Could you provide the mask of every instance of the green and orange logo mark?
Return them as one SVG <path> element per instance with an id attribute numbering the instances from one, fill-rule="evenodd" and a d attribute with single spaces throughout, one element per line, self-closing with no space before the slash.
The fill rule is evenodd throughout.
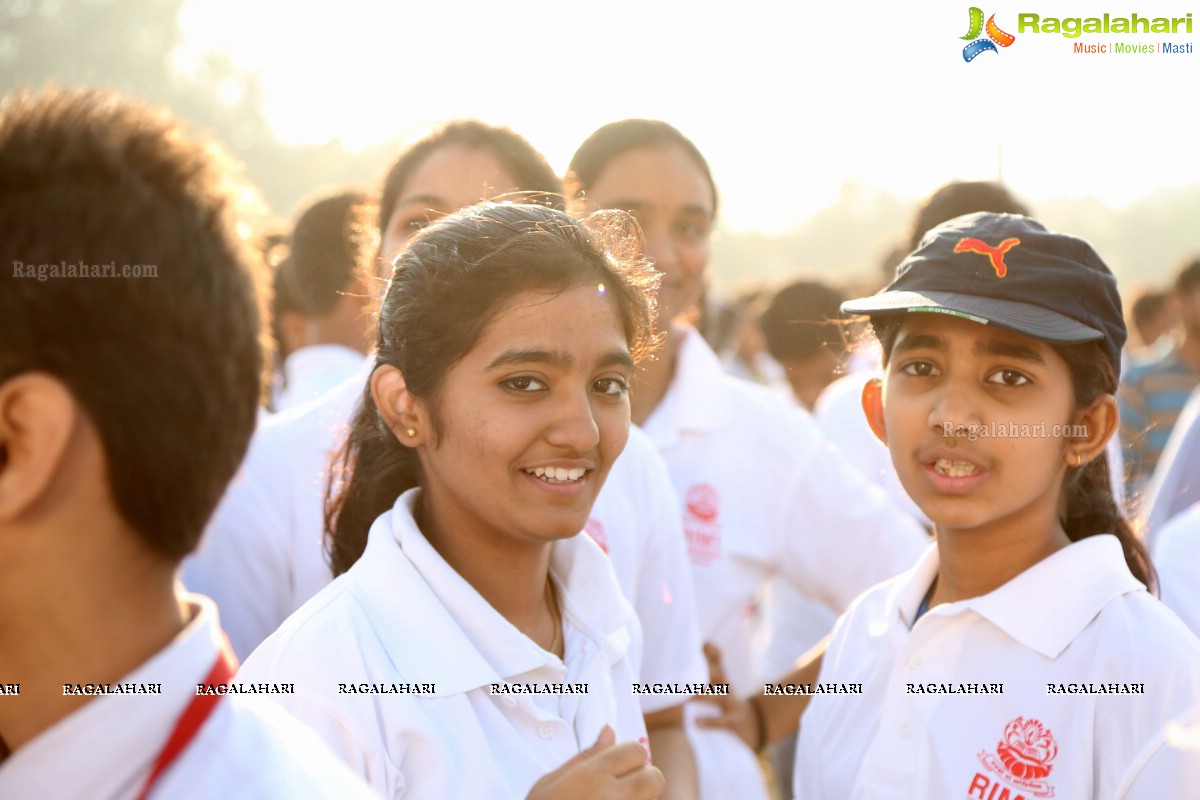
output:
<path id="1" fill-rule="evenodd" d="M 998 52 L 997 45 L 1001 47 L 1009 47 L 1015 40 L 1014 36 L 1001 30 L 996 24 L 994 14 L 988 18 L 985 26 L 983 11 L 977 7 L 970 7 L 969 12 L 970 25 L 967 34 L 960 38 L 971 41 L 963 48 L 963 57 L 965 61 L 969 62 L 982 53 L 987 51 Z M 986 32 L 986 38 L 980 35 Z"/>

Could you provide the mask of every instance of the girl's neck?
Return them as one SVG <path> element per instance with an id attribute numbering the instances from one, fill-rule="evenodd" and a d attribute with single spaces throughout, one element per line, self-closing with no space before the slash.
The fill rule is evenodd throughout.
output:
<path id="1" fill-rule="evenodd" d="M 664 334 L 665 338 L 661 350 L 651 358 L 644 359 L 638 366 L 630 395 L 632 421 L 639 426 L 644 425 L 664 398 L 674 378 L 680 344 L 682 339 L 681 333 L 668 326 Z"/>
<path id="2" fill-rule="evenodd" d="M 465 525 L 447 525 L 423 502 L 418 505 L 416 517 L 419 528 L 431 545 L 455 572 L 471 585 L 494 609 L 525 635 L 541 646 L 549 648 L 556 638 L 554 613 L 548 597 L 549 566 L 552 546 L 549 542 L 524 545 L 482 533 L 473 536 Z M 455 535 L 445 535 L 451 526 Z"/>
<path id="3" fill-rule="evenodd" d="M 929 604 L 931 608 L 942 603 L 959 601 L 984 595 L 994 591 L 1034 565 L 1072 543 L 1056 518 L 1037 524 L 1008 519 L 970 530 L 937 528 L 939 567 L 935 588 Z"/>

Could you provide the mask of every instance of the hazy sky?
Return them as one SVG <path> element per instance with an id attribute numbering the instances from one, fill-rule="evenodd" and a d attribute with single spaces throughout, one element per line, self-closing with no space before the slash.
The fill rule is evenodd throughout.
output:
<path id="1" fill-rule="evenodd" d="M 470 115 L 511 127 L 537 145 L 560 170 L 586 135 L 603 123 L 632 115 L 664 118 L 692 137 L 710 160 L 723 196 L 723 223 L 728 229 L 784 230 L 829 204 L 848 179 L 918 198 L 949 179 L 994 179 L 1002 161 L 1003 178 L 1027 199 L 1091 195 L 1121 206 L 1157 188 L 1200 182 L 1194 100 L 1200 90 L 1200 55 L 1072 53 L 1073 44 L 1187 42 L 1200 51 L 1200 18 L 1193 20 L 1194 33 L 1085 35 L 1073 40 L 1056 33 L 1018 33 L 1017 13 L 1059 18 L 1113 16 L 1180 17 L 1199 8 L 1193 0 L 1097 1 L 1030 0 L 980 8 L 1016 39 L 1013 45 L 963 61 L 970 2 L 828 2 L 823 10 L 798 0 L 738 0 L 731 2 L 444 0 L 423 4 L 348 0 L 283 5 L 265 0 L 191 0 L 181 20 L 187 41 L 180 63 L 205 50 L 221 49 L 263 80 L 267 117 L 285 142 L 341 140 L 354 149 L 399 135 L 417 136 L 439 121 Z"/>

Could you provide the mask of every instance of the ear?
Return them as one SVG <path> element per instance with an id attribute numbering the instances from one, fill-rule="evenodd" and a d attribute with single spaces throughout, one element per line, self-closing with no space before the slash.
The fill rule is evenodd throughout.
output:
<path id="1" fill-rule="evenodd" d="M 377 367 L 372 374 L 370 381 L 372 396 L 383 422 L 401 444 L 411 447 L 416 447 L 433 442 L 429 417 L 423 403 L 408 390 L 404 376 L 398 368 L 385 364 Z"/>
<path id="2" fill-rule="evenodd" d="M 877 438 L 886 446 L 888 441 L 886 427 L 884 419 L 882 394 L 883 390 L 882 381 L 877 378 L 871 378 L 863 387 L 861 400 L 863 409 L 869 426 Z"/>
<path id="3" fill-rule="evenodd" d="M 1065 457 L 1069 466 L 1075 466 L 1077 460 L 1085 464 L 1100 456 L 1119 426 L 1118 405 L 1113 395 L 1106 394 L 1099 397 L 1088 407 L 1079 411 L 1075 418 L 1076 424 L 1083 426 L 1080 432 L 1085 432 L 1085 436 L 1070 439 Z"/>
<path id="4" fill-rule="evenodd" d="M 46 495 L 58 474 L 81 411 L 73 396 L 62 382 L 46 373 L 30 372 L 21 374 L 0 385 L 0 523 L 13 521 L 21 516 Z"/>

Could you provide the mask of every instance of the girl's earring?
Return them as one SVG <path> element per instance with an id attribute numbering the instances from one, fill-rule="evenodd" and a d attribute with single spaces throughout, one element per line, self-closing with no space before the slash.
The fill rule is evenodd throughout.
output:
<path id="1" fill-rule="evenodd" d="M 1081 466 L 1082 462 L 1082 457 L 1080 453 L 1076 452 L 1075 454 L 1075 462 L 1074 466 L 1077 470 Z"/>
<path id="2" fill-rule="evenodd" d="M 410 427 L 405 430 L 406 435 L 410 438 L 414 438 L 417 433 L 416 428 Z"/>

